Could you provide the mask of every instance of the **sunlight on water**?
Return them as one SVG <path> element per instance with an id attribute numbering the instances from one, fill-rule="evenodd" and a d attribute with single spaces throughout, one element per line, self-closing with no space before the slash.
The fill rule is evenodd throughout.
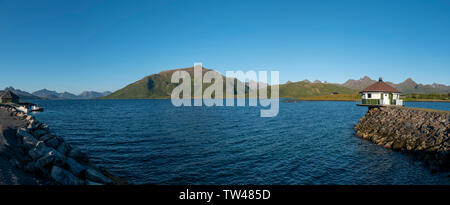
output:
<path id="1" fill-rule="evenodd" d="M 276 118 L 259 118 L 260 107 L 173 107 L 169 100 L 64 100 L 46 101 L 36 100 L 34 102 L 45 108 L 45 112 L 37 114 L 38 119 L 50 125 L 53 131 L 63 136 L 71 143 L 88 151 L 94 161 L 133 182 L 139 184 L 147 183 L 154 184 L 450 184 L 449 177 L 432 174 L 421 163 L 404 154 L 388 150 L 355 137 L 353 127 L 366 112 L 368 108 L 355 106 L 355 102 L 314 102 L 280 103 L 280 112 Z M 450 103 L 407 102 L 407 106 L 449 110 Z"/>

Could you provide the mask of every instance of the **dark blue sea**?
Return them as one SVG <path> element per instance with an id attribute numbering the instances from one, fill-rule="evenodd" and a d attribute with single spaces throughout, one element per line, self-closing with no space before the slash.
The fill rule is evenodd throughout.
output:
<path id="1" fill-rule="evenodd" d="M 88 152 L 94 161 L 122 177 L 136 184 L 182 184 L 223 185 L 252 184 L 265 185 L 269 184 L 296 185 L 335 184 L 344 185 L 363 184 L 450 184 L 450 176 L 444 173 L 432 174 L 421 162 L 406 154 L 389 150 L 356 137 L 353 128 L 360 118 L 365 115 L 367 108 L 356 106 L 354 102 L 280 102 L 280 110 L 278 116 L 273 118 L 263 118 L 259 117 L 261 107 L 174 107 L 169 100 L 37 100 L 32 101 L 45 108 L 45 112 L 36 114 L 37 119 L 48 124 L 53 131 L 62 136 L 72 144 L 78 146 Z M 450 110 L 450 103 L 422 102 L 407 102 L 405 106 Z"/>

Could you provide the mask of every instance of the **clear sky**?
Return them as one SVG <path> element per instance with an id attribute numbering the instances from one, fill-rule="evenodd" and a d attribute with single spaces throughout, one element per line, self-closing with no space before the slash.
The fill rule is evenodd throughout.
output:
<path id="1" fill-rule="evenodd" d="M 248 1 L 240 0 L 170 1 L 164 0 L 128 1 L 58 0 L 54 1 L 38 0 L 0 0 L 0 88 L 12 86 L 29 92 L 44 88 L 52 90 L 78 93 L 84 90 L 114 91 L 146 76 L 163 70 L 193 66 L 193 62 L 202 62 L 204 67 L 211 68 L 223 73 L 227 70 L 280 70 L 280 82 L 308 79 L 340 83 L 350 78 L 358 79 L 366 75 L 375 80 L 381 75 L 385 80 L 397 83 L 410 77 L 419 83 L 441 83 L 450 85 L 450 1 L 379 0 L 331 1 L 320 0 L 312 1 Z"/>

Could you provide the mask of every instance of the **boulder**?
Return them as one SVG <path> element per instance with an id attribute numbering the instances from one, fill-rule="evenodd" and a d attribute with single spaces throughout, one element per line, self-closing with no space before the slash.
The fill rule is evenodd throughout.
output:
<path id="1" fill-rule="evenodd" d="M 66 160 L 67 160 L 66 156 L 57 151 L 51 151 L 53 152 L 55 156 L 54 165 L 59 166 L 64 166 L 66 164 Z"/>
<path id="2" fill-rule="evenodd" d="M 18 168 L 22 168 L 22 164 L 16 159 L 10 159 L 9 161 L 14 167 Z"/>
<path id="3" fill-rule="evenodd" d="M 29 114 L 26 118 L 27 121 L 29 121 L 33 119 L 34 118 L 30 115 Z"/>
<path id="4" fill-rule="evenodd" d="M 38 125 L 37 121 L 33 119 L 29 121 L 28 126 L 27 128 L 32 130 L 37 129 Z"/>
<path id="5" fill-rule="evenodd" d="M 89 167 L 86 171 L 86 179 L 89 180 L 96 182 L 97 182 L 105 184 L 112 184 L 112 180 L 107 177 L 98 171 L 94 169 Z"/>
<path id="6" fill-rule="evenodd" d="M 30 149 L 28 153 L 33 160 L 35 160 L 43 156 L 47 153 L 52 152 L 50 151 L 55 151 L 54 149 L 47 147 L 43 141 L 38 141 L 35 147 L 31 149 Z"/>
<path id="7" fill-rule="evenodd" d="M 82 165 L 73 159 L 69 157 L 68 159 L 67 157 L 66 163 L 68 167 L 68 169 L 73 175 L 77 176 L 81 176 L 82 174 L 86 169 L 86 167 Z"/>
<path id="8" fill-rule="evenodd" d="M 63 142 L 62 141 L 56 149 L 57 151 L 64 155 L 66 155 L 69 149 L 66 143 Z"/>
<path id="9" fill-rule="evenodd" d="M 29 136 L 34 137 L 28 132 L 30 131 L 26 128 L 20 128 L 19 130 L 18 128 L 16 135 L 20 137 L 27 136 Z"/>
<path id="10" fill-rule="evenodd" d="M 38 141 L 33 136 L 29 134 L 26 134 L 22 133 L 21 135 L 23 136 L 22 139 L 23 144 L 26 149 L 29 150 L 37 145 Z"/>
<path id="11" fill-rule="evenodd" d="M 55 137 L 53 137 L 45 141 L 46 145 L 53 148 L 57 148 L 59 143 L 58 139 Z"/>
<path id="12" fill-rule="evenodd" d="M 44 135 L 39 138 L 40 140 L 45 142 L 46 141 L 54 137 L 55 136 L 49 133 L 48 133 Z"/>
<path id="13" fill-rule="evenodd" d="M 104 185 L 104 184 L 96 182 L 90 181 L 91 180 L 86 180 L 85 183 L 87 185 L 94 185 L 92 186 Z"/>
<path id="14" fill-rule="evenodd" d="M 42 136 L 49 133 L 47 132 L 49 131 L 42 129 L 38 129 L 34 131 L 33 134 L 36 138 L 40 138 Z"/>
<path id="15" fill-rule="evenodd" d="M 87 154 L 83 152 L 79 149 L 78 148 L 74 148 L 72 149 L 68 152 L 68 156 L 71 157 L 80 162 L 88 162 L 89 160 L 89 158 Z"/>
<path id="16" fill-rule="evenodd" d="M 47 153 L 43 156 L 37 160 L 38 163 L 40 167 L 45 167 L 50 164 L 55 160 L 55 156 L 54 152 L 50 151 L 52 152 Z"/>
<path id="17" fill-rule="evenodd" d="M 44 130 L 48 132 L 49 130 L 49 126 L 46 124 L 42 123 L 40 127 L 40 129 Z"/>
<path id="18" fill-rule="evenodd" d="M 24 166 L 25 171 L 32 173 L 34 173 L 39 170 L 39 166 L 38 166 L 36 161 L 32 161 L 28 163 Z"/>
<path id="19" fill-rule="evenodd" d="M 71 173 L 69 171 L 65 170 L 60 167 L 56 166 L 53 166 L 51 170 L 51 174 L 50 175 L 51 179 L 55 181 L 57 183 L 63 185 L 81 185 L 84 183 L 76 177 Z"/>
<path id="20" fill-rule="evenodd" d="M 48 175 L 49 173 L 47 169 L 39 165 L 41 164 L 37 161 L 32 161 L 27 164 L 26 164 L 24 168 L 26 172 L 32 173 L 36 175 Z"/>

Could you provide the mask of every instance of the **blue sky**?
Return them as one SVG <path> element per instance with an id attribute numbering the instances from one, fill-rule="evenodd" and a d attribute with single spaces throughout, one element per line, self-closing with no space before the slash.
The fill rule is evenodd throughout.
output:
<path id="1" fill-rule="evenodd" d="M 358 79 L 366 75 L 376 80 L 381 75 L 385 80 L 398 83 L 409 77 L 420 83 L 441 83 L 450 85 L 450 1 L 378 0 L 334 1 L 236 1 L 230 0 L 188 1 L 161 1 L 116 1 L 112 0 L 98 1 L 71 0 L 57 1 L 33 0 L 0 0 L 0 72 L 2 76 L 0 88 L 11 86 L 28 91 L 35 91 L 42 88 L 78 93 L 84 90 L 115 91 L 145 76 L 165 70 L 192 66 L 194 62 L 202 62 L 205 67 L 215 69 L 222 73 L 228 70 L 280 70 L 280 82 L 308 79 L 340 83 L 350 78 Z"/>

